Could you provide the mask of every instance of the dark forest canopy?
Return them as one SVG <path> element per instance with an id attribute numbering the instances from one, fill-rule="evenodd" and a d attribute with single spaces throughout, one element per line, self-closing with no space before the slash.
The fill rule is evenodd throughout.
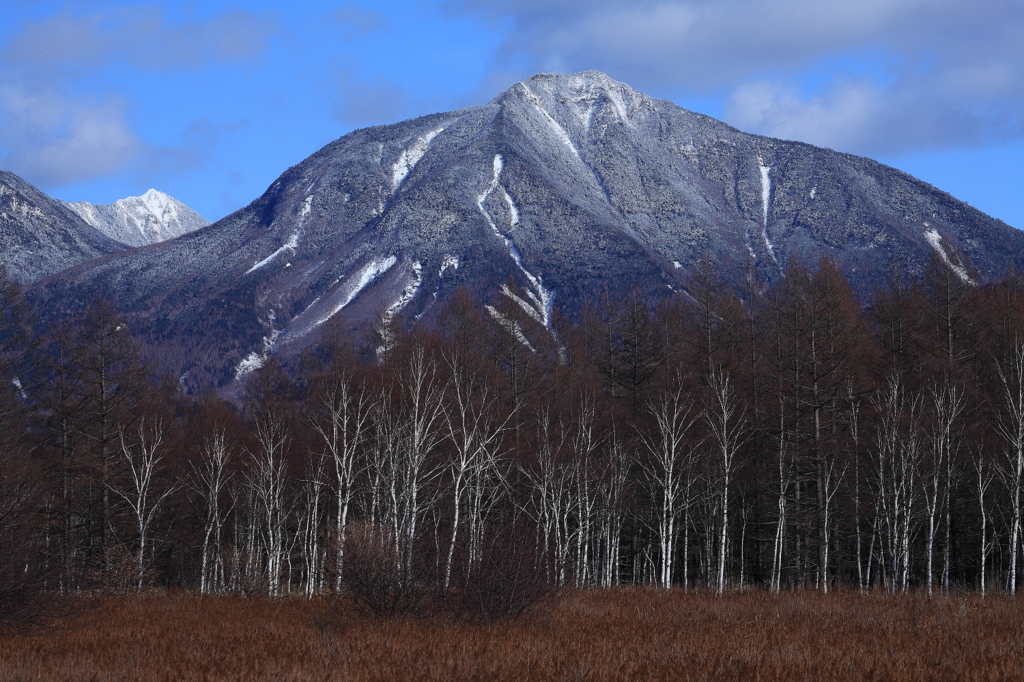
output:
<path id="1" fill-rule="evenodd" d="M 606 586 L 630 582 L 724 590 L 751 584 L 772 591 L 796 585 L 828 590 L 835 586 L 1018 589 L 1024 476 L 1024 277 L 1013 271 L 1000 281 L 979 287 L 937 258 L 920 282 L 891 278 L 865 310 L 835 263 L 825 258 L 814 269 L 795 265 L 769 290 L 752 280 L 738 293 L 707 264 L 696 269 L 687 293 L 651 304 L 641 293 L 590 302 L 575 323 L 559 318 L 547 329 L 507 294 L 483 306 L 462 291 L 451 298 L 429 329 L 381 316 L 371 339 L 330 337 L 285 372 L 273 359 L 247 377 L 240 400 L 230 404 L 211 392 L 192 398 L 172 379 L 155 377 L 116 310 L 99 300 L 74 323 L 33 335 L 29 312 L 11 284 L 0 290 L 0 416 L 2 422 L 0 603 L 31 574 L 38 590 L 142 589 L 155 584 L 272 595 L 350 590 L 376 611 L 413 609 L 412 585 L 455 595 L 497 582 L 507 594 L 563 585 Z"/>

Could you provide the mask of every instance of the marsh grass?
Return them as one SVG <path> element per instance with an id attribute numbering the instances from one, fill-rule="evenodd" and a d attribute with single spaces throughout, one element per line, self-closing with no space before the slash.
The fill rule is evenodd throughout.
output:
<path id="1" fill-rule="evenodd" d="M 789 680 L 1024 680 L 1024 603 L 1009 597 L 896 595 L 845 593 L 822 595 L 814 592 L 710 594 L 635 588 L 569 593 L 544 613 L 514 621 L 477 624 L 446 618 L 400 620 L 362 617 L 350 606 L 335 600 L 212 598 L 185 593 L 137 598 L 110 597 L 62 627 L 39 635 L 0 637 L 0 677 L 6 680 L 201 680 L 254 679 L 293 680 Z"/>

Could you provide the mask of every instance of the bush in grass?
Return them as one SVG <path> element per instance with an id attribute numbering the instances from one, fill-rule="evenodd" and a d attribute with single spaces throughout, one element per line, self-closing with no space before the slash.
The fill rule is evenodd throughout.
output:
<path id="1" fill-rule="evenodd" d="M 421 556 L 416 553 L 410 570 L 405 564 L 402 553 L 392 539 L 381 530 L 365 525 L 359 525 L 351 529 L 345 545 L 345 562 L 343 568 L 343 595 L 364 615 L 393 618 L 418 617 L 429 614 L 432 608 L 436 594 L 435 583 Z"/>
<path id="2" fill-rule="evenodd" d="M 461 619 L 483 622 L 508 621 L 535 614 L 553 605 L 560 592 L 547 578 L 543 554 L 537 551 L 535 535 L 528 527 L 520 524 L 511 524 L 497 530 L 484 544 L 480 560 L 464 566 L 460 580 L 445 598 L 446 606 L 452 614 Z"/>

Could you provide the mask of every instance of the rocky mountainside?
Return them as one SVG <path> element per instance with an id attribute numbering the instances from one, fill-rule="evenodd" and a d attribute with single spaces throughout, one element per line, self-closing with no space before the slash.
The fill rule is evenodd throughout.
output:
<path id="1" fill-rule="evenodd" d="M 919 180 L 876 162 L 803 144 L 745 134 L 711 118 L 644 95 L 595 71 L 569 75 L 543 74 L 513 86 L 484 105 L 351 132 L 287 171 L 256 202 L 211 226 L 167 242 L 104 257 L 38 283 L 31 297 L 45 309 L 72 312 L 102 293 L 132 317 L 135 328 L 189 384 L 227 384 L 274 352 L 288 353 L 314 338 L 323 323 L 340 313 L 355 326 L 379 312 L 428 317 L 447 294 L 464 284 L 485 301 L 504 295 L 547 327 L 554 304 L 571 314 L 588 298 L 637 283 L 656 294 L 685 287 L 685 272 L 705 253 L 734 273 L 751 261 L 765 280 L 777 278 L 787 262 L 797 258 L 813 265 L 823 253 L 833 254 L 860 293 L 867 295 L 892 267 L 918 274 L 936 253 L 955 262 L 954 249 L 968 256 L 975 269 L 961 275 L 976 280 L 1000 275 L 1009 262 L 1024 268 L 1024 234 Z M 501 286 L 511 278 L 519 284 L 518 294 Z"/>
<path id="2" fill-rule="evenodd" d="M 92 204 L 88 202 L 69 202 L 65 204 L 90 225 L 115 240 L 133 247 L 151 244 L 170 239 L 206 226 L 210 223 L 186 205 L 163 192 L 151 189 L 141 196 L 124 198 L 109 205 Z"/>
<path id="3" fill-rule="evenodd" d="M 125 249 L 126 245 L 107 236 L 88 224 L 61 202 L 50 197 L 12 173 L 0 171 L 0 261 L 19 284 L 26 285 L 81 262 Z"/>

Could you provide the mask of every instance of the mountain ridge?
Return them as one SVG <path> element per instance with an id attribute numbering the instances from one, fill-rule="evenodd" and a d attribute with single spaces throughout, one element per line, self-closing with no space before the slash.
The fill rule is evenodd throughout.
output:
<path id="1" fill-rule="evenodd" d="M 63 202 L 86 222 L 111 238 L 132 247 L 142 246 L 174 238 L 210 224 L 207 220 L 180 201 L 163 192 L 151 188 L 142 195 L 120 199 L 108 205 L 86 202 Z"/>
<path id="2" fill-rule="evenodd" d="M 30 293 L 40 305 L 69 314 L 96 295 L 107 296 L 132 318 L 135 328 L 166 357 L 171 369 L 197 383 L 229 384 L 273 353 L 290 354 L 312 341 L 325 322 L 343 313 L 351 330 L 364 326 L 382 312 L 420 319 L 458 286 L 466 286 L 484 302 L 502 296 L 549 330 L 553 305 L 571 314 L 598 291 L 621 291 L 634 282 L 655 296 L 685 289 L 687 269 L 707 254 L 729 275 L 752 265 L 765 282 L 775 281 L 794 257 L 810 264 L 829 253 L 864 298 L 896 267 L 911 275 L 922 272 L 934 253 L 954 263 L 956 251 L 967 255 L 981 280 L 998 276 L 1009 263 L 1024 268 L 1024 234 L 917 179 L 874 161 L 804 144 L 746 134 L 716 120 L 649 97 L 596 71 L 577 74 L 540 74 L 507 89 L 486 104 L 353 131 L 287 170 L 251 205 L 195 233 L 77 266 L 39 282 Z M 502 289 L 510 279 L 518 283 L 519 293 Z"/>
<path id="3" fill-rule="evenodd" d="M 123 250 L 126 246 L 104 234 L 84 221 L 63 203 L 50 197 L 13 173 L 0 170 L 0 249 L 3 264 L 17 283 L 27 285 L 81 262 Z"/>

